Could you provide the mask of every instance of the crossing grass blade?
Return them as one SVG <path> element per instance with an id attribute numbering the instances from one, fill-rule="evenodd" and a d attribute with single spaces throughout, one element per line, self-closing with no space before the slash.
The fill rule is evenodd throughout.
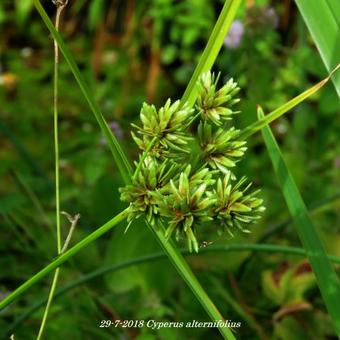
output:
<path id="1" fill-rule="evenodd" d="M 307 257 L 309 260 L 319 286 L 324 302 L 333 321 L 334 326 L 338 336 L 340 336 L 340 284 L 339 279 L 327 256 L 322 243 L 308 214 L 307 209 L 293 178 L 283 158 L 279 147 L 268 125 L 262 129 L 263 137 L 270 157 L 273 165 L 274 171 L 279 180 L 284 197 L 297 231 L 299 237 L 306 252 Z M 258 118 L 263 120 L 264 116 L 263 110 L 259 106 L 258 111 Z"/>
<path id="2" fill-rule="evenodd" d="M 316 45 L 322 59 L 329 73 L 340 61 L 340 0 L 295 0 L 299 10 L 307 26 Z M 340 73 L 334 75 L 332 79 L 337 92 L 340 98 Z"/>

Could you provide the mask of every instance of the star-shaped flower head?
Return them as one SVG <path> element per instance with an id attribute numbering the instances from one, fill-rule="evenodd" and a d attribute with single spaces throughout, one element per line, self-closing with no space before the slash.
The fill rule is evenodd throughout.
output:
<path id="1" fill-rule="evenodd" d="M 169 157 L 177 157 L 190 152 L 188 145 L 191 138 L 187 131 L 187 129 L 192 120 L 193 109 L 190 109 L 186 103 L 182 107 L 179 100 L 171 104 L 170 98 L 164 106 L 157 110 L 154 105 L 151 105 L 144 103 L 141 110 L 140 117 L 142 123 L 142 127 L 132 124 L 138 131 L 142 138 L 137 137 L 133 132 L 132 135 L 139 148 L 145 151 L 151 141 L 155 138 L 155 141 L 150 151 L 150 154 L 158 158 Z"/>
<path id="2" fill-rule="evenodd" d="M 169 195 L 165 196 L 159 206 L 159 214 L 169 219 L 169 225 L 166 231 L 166 237 L 170 238 L 173 232 L 175 232 L 177 241 L 182 235 L 187 238 L 188 247 L 190 252 L 194 249 L 198 253 L 198 243 L 195 235 L 197 227 L 204 222 L 211 221 L 212 217 L 209 214 L 209 210 L 216 200 L 212 197 L 208 197 L 206 189 L 216 181 L 212 177 L 212 172 L 207 169 L 202 169 L 190 176 L 191 170 L 190 164 L 181 174 L 177 181 L 170 180 Z"/>
<path id="3" fill-rule="evenodd" d="M 250 183 L 242 189 L 243 184 L 246 182 L 246 178 L 244 177 L 233 186 L 231 182 L 231 174 L 229 173 L 224 178 L 222 182 L 221 178 L 217 180 L 217 187 L 216 192 L 213 193 L 217 200 L 214 210 L 215 216 L 217 220 L 221 221 L 224 228 L 229 234 L 233 236 L 232 230 L 236 228 L 245 233 L 251 232 L 243 226 L 256 222 L 260 217 L 260 213 L 264 211 L 265 207 L 262 206 L 263 200 L 255 197 L 258 193 L 259 189 L 251 193 L 247 193 L 252 183 Z"/>
<path id="4" fill-rule="evenodd" d="M 239 131 L 233 127 L 227 130 L 220 128 L 218 128 L 215 132 L 212 125 L 206 122 L 201 122 L 198 127 L 198 134 L 200 147 L 202 151 L 204 161 L 213 169 L 218 169 L 226 174 L 229 173 L 231 167 L 235 167 L 236 163 L 244 154 L 247 148 L 246 146 L 246 142 L 237 140 L 237 138 Z"/>
<path id="5" fill-rule="evenodd" d="M 153 195 L 156 189 L 159 194 L 165 189 L 171 179 L 178 170 L 178 165 L 171 163 L 167 160 L 160 163 L 153 157 L 147 156 L 143 162 L 139 172 L 137 174 L 133 179 L 131 184 L 119 189 L 121 194 L 121 200 L 130 203 L 130 212 L 128 216 L 128 223 L 144 214 L 146 215 L 146 219 L 153 225 L 155 224 L 155 219 L 158 213 L 158 205 L 157 196 Z"/>
<path id="6" fill-rule="evenodd" d="M 239 99 L 233 97 L 238 93 L 240 89 L 232 78 L 218 90 L 217 86 L 219 75 L 215 78 L 214 73 L 208 72 L 202 75 L 199 80 L 197 85 L 198 91 L 198 97 L 196 103 L 196 107 L 201 114 L 201 118 L 211 122 L 218 126 L 222 125 L 227 120 L 231 119 L 231 115 L 235 113 L 231 108 L 235 103 L 239 102 Z"/>

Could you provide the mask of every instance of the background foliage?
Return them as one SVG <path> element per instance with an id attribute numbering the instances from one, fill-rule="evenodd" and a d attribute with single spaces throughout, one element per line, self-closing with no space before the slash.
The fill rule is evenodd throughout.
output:
<path id="1" fill-rule="evenodd" d="M 53 173 L 52 63 L 53 59 L 52 41 L 30 1 L 4 1 L 0 3 L 0 177 L 0 296 L 4 296 L 55 256 Z M 221 1 L 165 0 L 143 1 L 78 1 L 70 2 L 63 16 L 61 30 L 111 128 L 132 158 L 136 159 L 137 151 L 130 136 L 130 122 L 137 122 L 143 100 L 161 106 L 167 97 L 180 98 L 192 73 L 221 7 Z M 294 256 L 262 253 L 237 252 L 205 254 L 188 258 L 200 280 L 227 319 L 242 321 L 243 325 L 236 333 L 241 338 L 318 339 L 335 336 L 308 263 Z M 215 69 L 239 82 L 241 89 L 240 114 L 236 117 L 238 127 L 243 127 L 256 120 L 256 105 L 260 103 L 266 112 L 274 109 L 324 77 L 327 73 L 293 1 L 245 1 L 241 9 L 215 65 Z M 167 260 L 158 260 L 104 275 L 63 295 L 53 303 L 47 329 L 48 339 L 64 337 L 73 339 L 122 337 L 142 339 L 219 338 L 218 331 L 203 329 L 133 330 L 118 328 L 99 329 L 101 319 L 151 319 L 177 321 L 207 320 L 206 314 Z M 303 103 L 290 114 L 271 125 L 290 169 L 307 205 L 313 209 L 311 215 L 329 253 L 340 255 L 339 216 L 339 183 L 340 153 L 337 135 L 340 125 L 338 114 L 339 102 L 334 88 L 329 84 L 307 102 Z M 80 213 L 82 217 L 72 242 L 77 241 L 125 207 L 118 199 L 118 187 L 122 186 L 118 172 L 112 163 L 108 148 L 66 64 L 60 64 L 61 208 L 71 214 Z M 232 240 L 213 235 L 207 241 L 216 244 L 250 243 L 267 241 L 275 244 L 300 246 L 295 230 L 288 224 L 283 224 L 289 216 L 261 136 L 257 134 L 249 138 L 247 156 L 238 166 L 238 171 L 252 178 L 255 187 L 262 187 L 262 197 L 267 208 L 264 218 L 254 226 L 249 236 L 237 235 Z M 124 234 L 125 224 L 77 255 L 62 271 L 59 286 L 63 286 L 84 274 L 106 264 L 117 263 L 159 250 L 159 246 L 142 222 L 133 224 L 128 233 Z M 13 304 L 1 313 L 0 332 L 5 332 L 8 326 L 36 300 L 48 294 L 49 277 L 27 294 L 21 302 Z M 41 307 L 14 331 L 18 339 L 35 337 L 43 312 Z M 55 7 L 46 0 L 46 9 L 52 17 Z M 63 227 L 66 231 L 70 223 L 64 218 Z"/>

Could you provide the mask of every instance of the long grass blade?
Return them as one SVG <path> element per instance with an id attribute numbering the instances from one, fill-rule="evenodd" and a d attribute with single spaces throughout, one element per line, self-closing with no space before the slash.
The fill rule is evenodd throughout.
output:
<path id="1" fill-rule="evenodd" d="M 57 43 L 75 78 L 95 117 L 107 141 L 115 161 L 122 176 L 125 183 L 129 183 L 131 179 L 132 169 L 130 164 L 116 138 L 107 124 L 96 102 L 93 97 L 91 92 L 81 75 L 80 71 L 72 56 L 63 40 L 46 13 L 39 0 L 33 0 L 35 6 L 54 39 Z"/>
<path id="2" fill-rule="evenodd" d="M 283 158 L 279 147 L 269 127 L 264 127 L 262 131 L 263 137 L 270 157 L 272 162 L 275 173 L 280 183 L 286 203 L 290 212 L 300 239 L 306 251 L 306 255 L 309 260 L 314 273 L 326 306 L 333 321 L 338 336 L 340 336 L 340 284 L 339 279 L 327 256 L 322 243 L 308 214 L 307 209 L 293 178 Z M 262 109 L 258 107 L 258 116 L 261 120 L 264 116 Z"/>
<path id="3" fill-rule="evenodd" d="M 173 245 L 172 241 L 165 238 L 165 232 L 163 228 L 156 229 L 149 225 L 151 232 L 155 234 L 156 238 L 163 248 L 168 256 L 170 260 L 179 272 L 184 280 L 188 285 L 198 300 L 204 308 L 209 316 L 210 316 L 211 320 L 215 321 L 224 320 L 221 314 L 209 297 L 193 273 L 188 264 L 184 259 L 177 247 Z M 234 335 L 228 327 L 221 326 L 219 330 L 225 339 L 235 339 Z"/>
<path id="4" fill-rule="evenodd" d="M 223 44 L 223 42 L 231 24 L 241 3 L 241 0 L 227 0 L 224 5 L 222 9 L 221 13 L 211 34 L 207 44 L 202 54 L 198 64 L 196 68 L 182 97 L 181 103 L 183 104 L 187 102 L 190 107 L 193 106 L 196 99 L 197 94 L 196 89 L 196 85 L 199 78 L 203 73 L 209 71 L 213 65 L 220 50 Z"/>
<path id="5" fill-rule="evenodd" d="M 260 130 L 267 125 L 280 117 L 302 102 L 315 93 L 321 89 L 331 78 L 333 74 L 337 72 L 340 67 L 340 64 L 338 64 L 335 69 L 331 72 L 329 76 L 324 79 L 309 89 L 305 91 L 296 97 L 292 99 L 277 109 L 268 114 L 247 127 L 240 132 L 238 138 L 245 139 Z"/>
<path id="6" fill-rule="evenodd" d="M 307 26 L 316 45 L 322 59 L 329 73 L 340 61 L 340 0 L 295 0 L 299 10 Z M 340 74 L 336 74 L 332 79 L 337 92 L 340 98 Z"/>
<path id="7" fill-rule="evenodd" d="M 4 309 L 4 308 L 17 299 L 26 291 L 33 285 L 38 282 L 48 274 L 52 271 L 56 269 L 62 264 L 68 260 L 77 253 L 85 247 L 91 243 L 110 230 L 119 223 L 126 219 L 129 211 L 128 207 L 89 235 L 59 256 L 53 261 L 52 261 L 45 267 L 26 281 L 20 286 L 0 302 L 0 310 Z"/>

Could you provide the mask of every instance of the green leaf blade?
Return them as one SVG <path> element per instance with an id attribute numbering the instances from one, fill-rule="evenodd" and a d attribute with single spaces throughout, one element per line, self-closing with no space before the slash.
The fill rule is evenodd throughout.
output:
<path id="1" fill-rule="evenodd" d="M 336 68 L 333 70 L 329 76 L 310 88 L 300 94 L 265 116 L 261 116 L 261 118 L 256 121 L 245 128 L 241 131 L 238 137 L 240 139 L 245 139 L 280 117 L 288 112 L 294 108 L 299 104 L 311 96 L 318 91 L 328 82 L 332 75 L 338 71 L 340 64 L 338 64 Z"/>
<path id="2" fill-rule="evenodd" d="M 212 32 L 209 39 L 207 44 L 200 58 L 199 62 L 187 87 L 185 91 L 181 100 L 182 105 L 187 102 L 191 108 L 194 104 L 196 99 L 197 94 L 196 85 L 199 78 L 203 73 L 209 71 L 213 65 L 220 50 L 227 33 L 239 7 L 241 3 L 241 0 L 226 0 L 220 15 Z"/>
<path id="3" fill-rule="evenodd" d="M 319 52 L 324 64 L 329 72 L 340 62 L 340 2 L 337 0 L 295 0 L 299 10 L 310 32 Z M 340 73 L 333 75 L 332 79 L 337 92 L 340 98 Z"/>
<path id="4" fill-rule="evenodd" d="M 263 137 L 277 177 L 280 183 L 286 203 L 290 212 L 300 239 L 304 247 L 317 281 L 324 301 L 332 319 L 338 336 L 340 336 L 340 284 L 339 279 L 327 256 L 322 243 L 308 214 L 307 209 L 293 178 L 283 158 L 279 147 L 268 125 L 262 129 Z M 258 112 L 259 120 L 264 117 L 263 111 L 259 107 Z"/>
<path id="5" fill-rule="evenodd" d="M 129 208 L 127 208 L 121 212 L 79 242 L 60 255 L 41 270 L 34 275 L 29 279 L 8 295 L 2 300 L 0 302 L 0 311 L 11 303 L 15 301 L 33 285 L 38 282 L 48 274 L 52 271 L 56 269 L 61 265 L 67 261 L 85 247 L 106 233 L 118 224 L 123 221 L 127 218 L 129 212 Z"/>
<path id="6" fill-rule="evenodd" d="M 167 254 L 170 260 L 176 268 L 176 269 L 180 271 L 181 276 L 191 289 L 194 295 L 204 308 L 209 316 L 214 321 L 224 320 L 221 314 L 201 285 L 178 249 L 171 240 L 167 240 L 164 234 L 164 229 L 161 225 L 158 229 L 151 227 L 153 226 L 148 225 L 150 230 L 156 237 L 158 241 Z M 225 339 L 229 339 L 233 340 L 235 338 L 231 330 L 227 327 L 218 327 L 220 332 Z"/>

